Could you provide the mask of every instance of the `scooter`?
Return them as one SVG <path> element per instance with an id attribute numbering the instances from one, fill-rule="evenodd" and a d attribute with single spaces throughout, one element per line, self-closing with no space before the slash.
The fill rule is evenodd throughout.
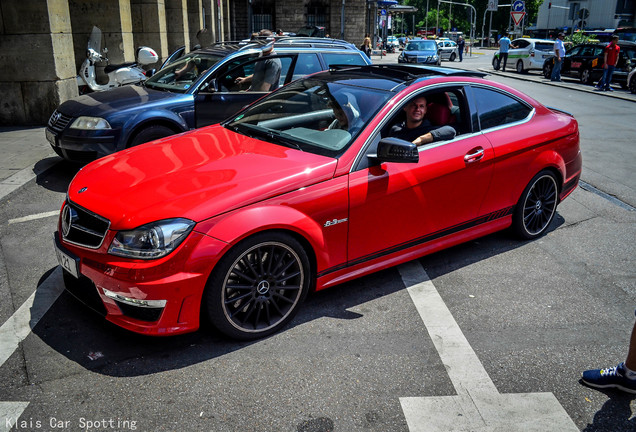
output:
<path id="1" fill-rule="evenodd" d="M 101 44 L 102 34 L 100 29 L 94 26 L 90 36 L 87 48 L 87 56 L 80 68 L 79 74 L 76 78 L 80 94 L 97 91 L 102 91 L 121 86 L 131 84 L 136 84 L 144 81 L 151 75 L 151 71 L 145 71 L 141 66 L 153 64 L 158 61 L 158 55 L 152 48 L 146 47 L 139 47 L 136 51 L 135 55 L 136 61 L 117 65 L 108 64 L 104 69 L 104 73 L 108 75 L 108 82 L 105 84 L 98 84 L 96 77 L 96 69 L 95 64 L 101 62 L 109 62 L 105 55 L 108 51 L 106 47 L 101 51 Z"/>

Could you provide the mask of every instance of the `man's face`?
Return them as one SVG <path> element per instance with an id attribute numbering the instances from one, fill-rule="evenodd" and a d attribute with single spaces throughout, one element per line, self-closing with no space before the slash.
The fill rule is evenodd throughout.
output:
<path id="1" fill-rule="evenodd" d="M 407 120 L 417 122 L 422 121 L 426 114 L 427 108 L 427 100 L 423 97 L 419 97 L 406 104 L 408 105 L 404 108 L 407 118 Z"/>

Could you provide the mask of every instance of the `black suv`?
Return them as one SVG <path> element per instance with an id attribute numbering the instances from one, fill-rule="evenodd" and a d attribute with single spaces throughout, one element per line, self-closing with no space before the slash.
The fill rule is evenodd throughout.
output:
<path id="1" fill-rule="evenodd" d="M 367 57 L 348 42 L 328 39 L 294 38 L 282 38 L 275 42 L 275 56 L 262 56 L 263 48 L 268 41 L 257 41 L 251 44 L 225 43 L 216 44 L 209 48 L 194 51 L 165 66 L 142 85 L 130 85 L 80 96 L 62 103 L 50 117 L 46 130 L 46 137 L 57 154 L 68 160 L 79 162 L 86 162 L 132 146 L 221 121 L 262 96 L 266 92 L 246 91 L 245 87 L 236 84 L 236 78 L 251 75 L 258 63 L 275 57 L 279 58 L 282 66 L 279 86 L 308 74 L 329 69 L 330 65 L 370 65 Z M 184 75 L 176 74 L 188 63 L 196 65 Z"/>
<path id="2" fill-rule="evenodd" d="M 604 60 L 603 49 L 608 45 L 605 43 L 588 43 L 575 46 L 566 51 L 562 66 L 561 74 L 565 76 L 570 76 L 579 78 L 582 83 L 590 85 L 599 80 L 603 74 L 603 68 Z M 631 68 L 630 64 L 636 57 L 636 43 L 627 41 L 619 41 L 620 51 L 618 64 L 613 74 L 612 82 L 618 83 L 625 89 L 627 85 L 627 76 Z M 543 70 L 543 76 L 550 79 L 554 62 L 554 57 L 550 57 L 544 61 Z"/>

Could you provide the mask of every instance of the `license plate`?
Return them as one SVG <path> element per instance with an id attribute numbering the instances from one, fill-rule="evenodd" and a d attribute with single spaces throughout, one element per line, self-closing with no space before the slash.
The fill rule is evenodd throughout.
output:
<path id="1" fill-rule="evenodd" d="M 57 146 L 56 137 L 49 129 L 46 129 L 45 132 L 46 139 L 48 140 L 51 145 L 56 146 Z"/>
<path id="2" fill-rule="evenodd" d="M 71 257 L 70 255 L 60 249 L 56 243 L 55 249 L 58 261 L 61 267 L 71 273 L 75 278 L 79 278 L 79 259 Z"/>

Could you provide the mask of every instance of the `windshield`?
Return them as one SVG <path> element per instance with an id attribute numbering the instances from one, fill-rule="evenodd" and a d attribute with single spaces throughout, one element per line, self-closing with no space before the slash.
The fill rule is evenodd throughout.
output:
<path id="1" fill-rule="evenodd" d="M 420 41 L 413 41 L 409 42 L 406 48 L 407 51 L 418 51 L 437 50 L 437 45 L 435 41 L 431 40 L 424 40 Z"/>
<path id="2" fill-rule="evenodd" d="M 342 81 L 333 82 L 317 79 L 307 79 L 297 81 L 270 95 L 240 113 L 232 120 L 223 125 L 227 128 L 245 135 L 305 151 L 332 157 L 338 157 L 347 149 L 357 135 L 392 96 L 392 92 L 354 85 L 351 81 L 346 84 Z"/>
<path id="3" fill-rule="evenodd" d="M 146 87 L 154 89 L 181 93 L 185 93 L 198 79 L 204 72 L 224 57 L 205 53 L 192 52 L 167 66 L 145 81 Z"/>

